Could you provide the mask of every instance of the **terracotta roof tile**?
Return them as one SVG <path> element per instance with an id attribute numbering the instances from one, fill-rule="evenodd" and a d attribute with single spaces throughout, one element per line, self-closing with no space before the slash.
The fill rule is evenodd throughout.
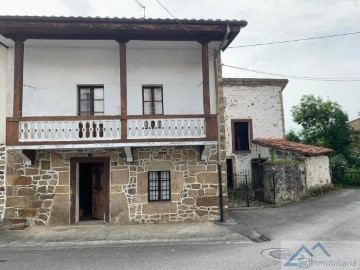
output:
<path id="1" fill-rule="evenodd" d="M 334 151 L 334 150 L 327 148 L 320 147 L 298 143 L 281 139 L 256 139 L 252 141 L 252 143 L 260 145 L 270 147 L 278 149 L 291 151 L 298 152 L 304 155 L 312 156 L 321 155 L 325 155 L 330 153 Z"/>

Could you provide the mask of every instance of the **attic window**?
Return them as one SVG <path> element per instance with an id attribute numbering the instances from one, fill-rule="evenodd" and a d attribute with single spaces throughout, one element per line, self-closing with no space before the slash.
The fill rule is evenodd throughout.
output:
<path id="1" fill-rule="evenodd" d="M 232 127 L 233 147 L 233 152 L 250 151 L 250 140 L 252 140 L 252 123 L 251 119 L 243 119 L 239 120 L 232 120 Z"/>

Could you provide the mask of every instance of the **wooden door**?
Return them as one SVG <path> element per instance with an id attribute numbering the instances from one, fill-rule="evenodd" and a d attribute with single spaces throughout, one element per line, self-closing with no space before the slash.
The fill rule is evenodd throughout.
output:
<path id="1" fill-rule="evenodd" d="M 104 163 L 93 163 L 92 171 L 92 200 L 93 198 L 92 204 L 93 208 L 92 209 L 92 216 L 94 219 L 98 219 L 100 220 L 104 219 L 107 207 L 106 202 L 107 204 L 106 195 L 107 197 L 106 190 L 106 186 L 107 186 L 105 182 Z"/>

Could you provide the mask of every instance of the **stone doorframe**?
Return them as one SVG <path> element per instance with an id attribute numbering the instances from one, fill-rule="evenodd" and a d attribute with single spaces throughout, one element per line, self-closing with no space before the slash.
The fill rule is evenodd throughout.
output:
<path id="1" fill-rule="evenodd" d="M 110 203 L 109 199 L 110 177 L 110 157 L 75 157 L 70 159 L 70 224 L 75 224 L 76 220 L 76 213 L 77 187 L 78 163 L 83 163 L 96 163 L 94 162 L 104 163 L 104 189 L 106 190 L 106 194 L 105 198 L 106 202 L 105 217 L 106 222 L 109 222 L 109 203 Z M 108 179 L 108 181 L 105 180 Z"/>

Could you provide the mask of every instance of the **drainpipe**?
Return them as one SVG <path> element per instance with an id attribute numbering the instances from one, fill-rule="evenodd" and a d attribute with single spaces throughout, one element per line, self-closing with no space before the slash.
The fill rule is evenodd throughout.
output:
<path id="1" fill-rule="evenodd" d="M 221 159 L 220 148 L 221 150 L 220 143 L 220 112 L 219 110 L 220 108 L 218 92 L 218 61 L 217 59 L 220 53 L 220 52 L 224 45 L 230 32 L 230 27 L 228 23 L 225 35 L 219 47 L 214 56 L 214 62 L 215 82 L 216 100 L 217 100 L 216 104 L 217 124 L 217 167 L 218 173 L 219 195 L 219 199 L 220 217 L 220 221 L 224 223 L 223 195 L 222 180 L 222 170 Z"/>

